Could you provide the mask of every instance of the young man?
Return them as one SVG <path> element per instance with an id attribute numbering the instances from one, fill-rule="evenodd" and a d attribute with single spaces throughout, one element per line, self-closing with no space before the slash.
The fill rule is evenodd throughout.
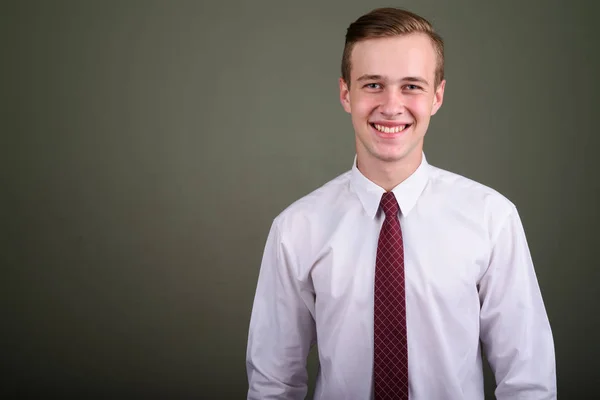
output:
<path id="1" fill-rule="evenodd" d="M 518 212 L 511 202 L 493 189 L 428 164 L 423 153 L 423 142 L 430 119 L 442 105 L 445 85 L 443 42 L 425 19 L 404 10 L 385 8 L 364 15 L 348 27 L 340 83 L 340 97 L 343 108 L 351 115 L 356 141 L 356 155 L 352 169 L 287 207 L 274 221 L 266 243 L 251 319 L 247 353 L 248 399 L 303 399 L 307 391 L 306 357 L 312 345 L 318 344 L 320 366 L 314 399 L 341 400 L 365 399 L 466 400 L 484 399 L 481 352 L 485 351 L 497 381 L 497 399 L 556 399 L 555 364 L 553 338 Z"/>

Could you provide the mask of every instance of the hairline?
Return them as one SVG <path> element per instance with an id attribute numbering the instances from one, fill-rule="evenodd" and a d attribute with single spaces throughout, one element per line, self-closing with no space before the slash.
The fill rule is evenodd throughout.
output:
<path id="1" fill-rule="evenodd" d="M 438 87 L 444 79 L 443 68 L 442 71 L 442 75 L 438 81 L 438 70 L 443 61 L 443 55 L 439 54 L 439 50 L 436 45 L 435 41 L 428 32 L 419 30 L 410 32 L 391 34 L 376 36 L 370 36 L 344 44 L 344 54 L 347 54 L 348 79 L 346 80 L 342 73 L 342 79 L 349 89 L 350 88 L 351 80 L 352 63 L 351 60 L 355 45 L 359 43 L 371 40 L 401 37 L 413 35 L 425 35 L 429 40 L 435 55 L 436 61 L 434 73 L 434 80 L 433 84 L 434 88 Z"/>

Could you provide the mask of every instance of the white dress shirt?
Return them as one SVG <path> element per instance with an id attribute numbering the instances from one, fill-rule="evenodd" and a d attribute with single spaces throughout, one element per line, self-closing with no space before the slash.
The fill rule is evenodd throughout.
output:
<path id="1" fill-rule="evenodd" d="M 481 350 L 485 351 L 495 375 L 497 399 L 556 399 L 555 357 L 552 334 L 520 218 L 513 203 L 493 189 L 461 176 L 430 165 L 423 154 L 422 164 L 409 178 L 392 190 L 402 210 L 399 216 L 404 240 L 410 399 L 415 400 L 479 400 L 484 398 Z M 311 346 L 318 343 L 319 369 L 315 390 L 315 400 L 365 400 L 373 397 L 373 363 L 374 277 L 378 237 L 384 217 L 378 206 L 384 190 L 366 178 L 357 168 L 356 159 L 353 168 L 292 204 L 274 219 L 265 247 L 251 317 L 247 351 L 248 399 L 304 399 L 307 392 L 306 360 Z"/>

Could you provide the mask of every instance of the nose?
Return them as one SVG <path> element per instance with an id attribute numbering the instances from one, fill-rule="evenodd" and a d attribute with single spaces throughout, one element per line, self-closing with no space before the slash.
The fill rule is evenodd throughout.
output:
<path id="1" fill-rule="evenodd" d="M 383 116 L 387 118 L 392 118 L 403 113 L 404 111 L 404 97 L 400 91 L 389 88 L 383 95 L 380 107 L 380 111 Z"/>

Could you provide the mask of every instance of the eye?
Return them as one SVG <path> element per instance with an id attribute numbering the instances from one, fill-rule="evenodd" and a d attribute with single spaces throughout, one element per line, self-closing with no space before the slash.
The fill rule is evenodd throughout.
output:
<path id="1" fill-rule="evenodd" d="M 382 88 L 382 86 L 380 84 L 376 83 L 368 83 L 364 85 L 363 88 L 374 90 L 377 90 Z"/>
<path id="2" fill-rule="evenodd" d="M 421 87 L 417 85 L 411 84 L 407 85 L 404 87 L 409 90 L 417 90 L 421 89 Z"/>

